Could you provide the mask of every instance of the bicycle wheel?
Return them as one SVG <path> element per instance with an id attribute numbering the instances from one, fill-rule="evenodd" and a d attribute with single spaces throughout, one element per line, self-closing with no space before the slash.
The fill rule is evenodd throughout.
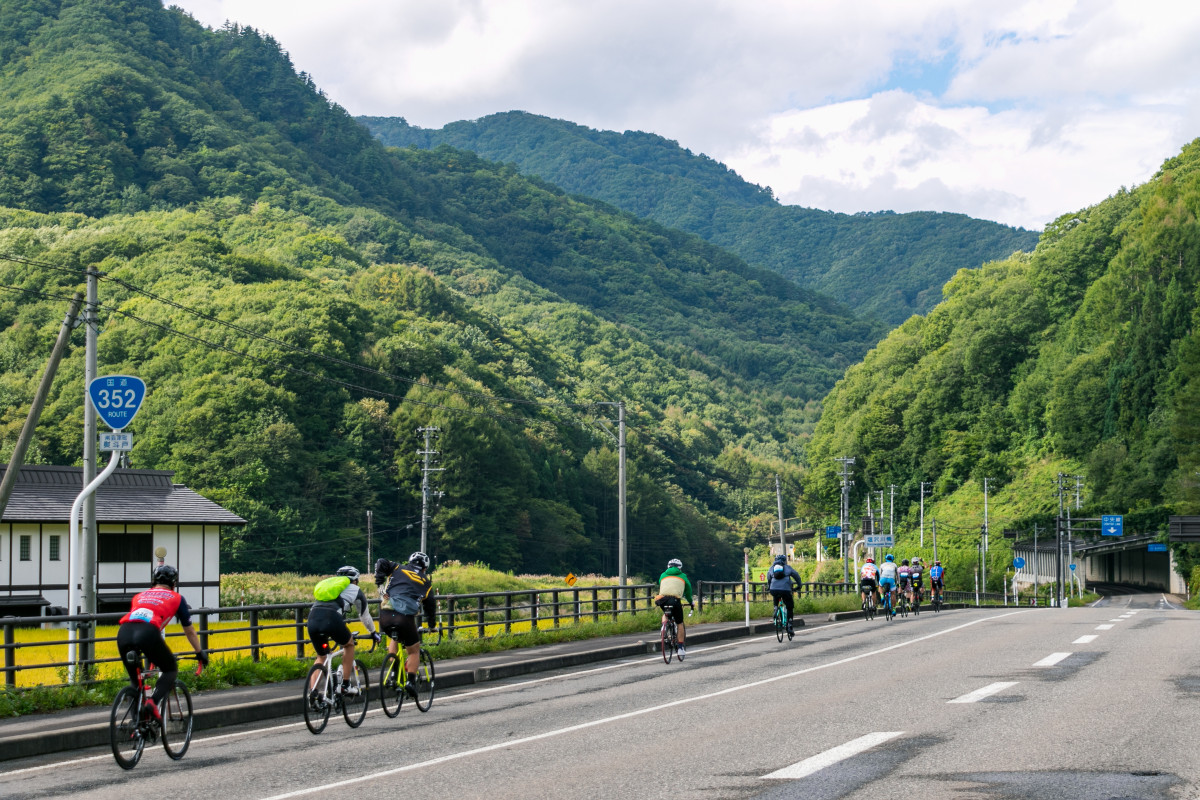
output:
<path id="1" fill-rule="evenodd" d="M 774 618 L 775 633 L 779 642 L 782 642 L 784 637 L 785 631 L 784 612 L 781 606 L 777 605 L 775 609 Z"/>
<path id="2" fill-rule="evenodd" d="M 320 734 L 326 726 L 332 709 L 332 703 L 328 690 L 328 669 L 326 665 L 314 664 L 310 670 L 303 686 L 303 706 L 305 722 L 309 730 L 314 734 Z"/>
<path id="3" fill-rule="evenodd" d="M 671 662 L 674 652 L 670 634 L 668 624 L 664 623 L 660 630 L 660 635 L 661 651 L 664 662 L 668 664 Z"/>
<path id="4" fill-rule="evenodd" d="M 110 741 L 115 760 L 124 770 L 132 769 L 139 761 L 143 751 L 145 742 L 139 727 L 138 691 L 131 687 L 125 687 L 119 691 L 111 707 L 110 722 Z"/>
<path id="5" fill-rule="evenodd" d="M 180 760 L 189 748 L 193 727 L 193 709 L 189 691 L 183 684 L 176 683 L 160 708 L 162 716 L 162 742 L 167 755 L 174 760 Z"/>
<path id="6" fill-rule="evenodd" d="M 417 674 L 417 681 L 416 685 L 417 695 L 415 702 L 420 712 L 427 712 L 432 705 L 435 689 L 435 672 L 432 656 L 423 646 L 420 650 L 420 663 Z"/>
<path id="7" fill-rule="evenodd" d="M 380 685 L 381 703 L 385 714 L 390 718 L 395 718 L 400 712 L 403 702 L 405 693 L 401 673 L 404 668 L 402 661 L 398 655 L 389 654 L 384 660 L 380 674 Z"/>
<path id="8" fill-rule="evenodd" d="M 352 728 L 358 727 L 364 719 L 369 706 L 369 676 L 361 660 L 355 659 L 353 665 L 353 673 L 349 683 L 349 687 L 357 687 L 358 693 L 347 693 L 342 695 L 342 713 L 347 724 Z"/>

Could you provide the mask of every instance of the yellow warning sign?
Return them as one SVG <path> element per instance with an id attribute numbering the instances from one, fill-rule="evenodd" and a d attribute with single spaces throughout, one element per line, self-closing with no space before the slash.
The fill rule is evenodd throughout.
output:
<path id="1" fill-rule="evenodd" d="M 577 580 L 576 576 L 572 573 L 568 573 L 564 581 L 570 586 L 574 586 Z"/>

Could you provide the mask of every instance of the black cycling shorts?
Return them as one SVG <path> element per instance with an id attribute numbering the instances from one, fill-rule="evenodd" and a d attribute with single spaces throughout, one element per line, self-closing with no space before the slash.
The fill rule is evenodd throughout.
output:
<path id="1" fill-rule="evenodd" d="M 407 647 L 420 643 L 420 636 L 417 629 L 415 616 L 395 611 L 391 609 L 380 609 L 379 627 L 382 632 L 399 642 L 402 647 Z"/>
<path id="2" fill-rule="evenodd" d="M 330 652 L 329 643 L 331 638 L 338 646 L 344 646 L 352 640 L 352 635 L 340 611 L 330 608 L 319 607 L 312 610 L 309 615 L 307 622 L 307 628 L 310 640 L 318 655 L 324 656 Z"/>
<path id="3" fill-rule="evenodd" d="M 684 619 L 682 606 L 682 602 L 680 598 L 668 595 L 659 598 L 655 600 L 655 604 L 662 608 L 664 612 L 670 611 L 676 624 L 682 624 Z"/>
<path id="4" fill-rule="evenodd" d="M 938 579 L 931 579 L 931 587 L 935 589 L 944 589 L 943 581 Z"/>
<path id="5" fill-rule="evenodd" d="M 873 578 L 860 578 L 860 591 L 870 589 L 876 589 L 876 580 Z"/>

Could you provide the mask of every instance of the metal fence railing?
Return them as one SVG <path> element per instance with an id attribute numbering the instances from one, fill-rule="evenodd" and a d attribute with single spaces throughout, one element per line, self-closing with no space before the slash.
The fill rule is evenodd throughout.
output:
<path id="1" fill-rule="evenodd" d="M 478 638 L 611 620 L 652 609 L 657 584 L 637 584 L 624 587 L 613 586 L 543 589 L 444 595 L 437 596 L 438 620 L 448 638 Z M 36 670 L 44 672 L 41 680 L 19 682 L 25 685 L 64 686 L 69 663 L 65 658 L 68 643 L 75 642 L 78 654 L 75 666 L 79 675 L 97 676 L 105 665 L 120 664 L 115 652 L 115 635 L 97 635 L 97 627 L 116 625 L 122 613 L 70 616 L 0 618 L 3 683 L 10 687 L 18 686 L 18 673 Z M 193 622 L 203 648 L 211 654 L 246 654 L 255 662 L 264 657 L 285 655 L 304 659 L 308 642 L 306 624 L 311 602 L 192 609 Z M 710 605 L 744 603 L 748 595 L 744 582 L 697 581 L 693 594 L 699 611 Z M 823 597 L 855 593 L 857 586 L 838 583 L 804 583 L 798 592 L 799 597 Z M 50 640 L 40 636 L 18 640 L 18 631 L 48 629 L 60 631 L 74 622 L 78 627 Z M 750 602 L 767 602 L 771 599 L 764 583 L 751 582 L 748 587 Z M 946 592 L 947 601 L 975 603 L 975 594 L 970 592 Z M 49 660 L 22 658 L 21 653 L 39 648 L 62 656 L 45 656 Z M 183 639 L 184 634 L 177 629 L 166 633 L 168 639 Z M 989 601 L 1001 602 L 1001 594 L 986 596 Z M 45 672 L 51 672 L 59 680 L 45 681 Z M 378 601 L 372 601 L 373 614 L 377 614 Z M 99 650 L 112 651 L 107 657 L 98 654 Z M 122 674 L 108 667 L 109 675 Z"/>

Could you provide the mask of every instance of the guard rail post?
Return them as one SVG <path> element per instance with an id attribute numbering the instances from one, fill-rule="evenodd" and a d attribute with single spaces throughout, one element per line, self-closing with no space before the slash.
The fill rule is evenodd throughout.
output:
<path id="1" fill-rule="evenodd" d="M 591 589 L 592 600 L 591 598 L 592 612 L 592 619 L 593 623 L 598 623 L 599 621 L 598 592 L 597 587 L 592 586 Z"/>
<path id="2" fill-rule="evenodd" d="M 5 656 L 4 660 L 5 680 L 5 684 L 9 686 L 15 686 L 16 682 L 15 634 L 15 626 L 11 624 L 4 624 L 4 646 Z"/>
<path id="3" fill-rule="evenodd" d="M 537 633 L 539 626 L 539 594 L 535 589 L 531 595 L 530 607 L 531 625 L 531 632 Z"/>
<path id="4" fill-rule="evenodd" d="M 294 622 L 296 655 L 296 659 L 303 659 L 305 654 L 304 649 L 306 638 L 302 618 L 302 607 L 293 608 Z"/>
<path id="5" fill-rule="evenodd" d="M 513 593 L 505 593 L 503 597 L 505 617 L 504 626 L 504 630 L 506 634 L 511 633 L 512 617 L 513 604 L 515 596 Z"/>
<path id="6" fill-rule="evenodd" d="M 619 618 L 618 595 L 618 587 L 614 586 L 610 587 L 612 610 L 612 619 L 615 623 Z"/>
<path id="7" fill-rule="evenodd" d="M 699 580 L 697 584 L 696 596 L 698 612 L 703 613 L 704 604 L 703 600 L 704 596 L 703 591 L 703 581 Z"/>
<path id="8" fill-rule="evenodd" d="M 560 613 L 559 590 L 555 589 L 552 593 L 553 615 L 552 613 L 553 627 L 556 629 L 560 627 Z"/>
<path id="9" fill-rule="evenodd" d="M 455 606 L 455 598 L 451 596 L 447 600 L 447 605 L 446 616 L 448 623 L 448 629 L 447 634 L 450 639 L 455 637 L 457 621 Z"/>
<path id="10" fill-rule="evenodd" d="M 479 640 L 485 638 L 485 630 L 486 632 L 485 622 L 484 598 L 480 596 L 476 598 L 477 600 L 477 616 L 478 636 Z"/>
<path id="11" fill-rule="evenodd" d="M 199 637 L 201 644 L 201 649 L 207 651 L 209 648 L 209 635 L 208 612 L 202 610 L 199 614 Z"/>
<path id="12" fill-rule="evenodd" d="M 260 660 L 259 645 L 258 614 L 258 609 L 253 609 L 249 612 L 250 632 L 250 641 L 251 657 L 253 662 L 257 662 Z"/>

